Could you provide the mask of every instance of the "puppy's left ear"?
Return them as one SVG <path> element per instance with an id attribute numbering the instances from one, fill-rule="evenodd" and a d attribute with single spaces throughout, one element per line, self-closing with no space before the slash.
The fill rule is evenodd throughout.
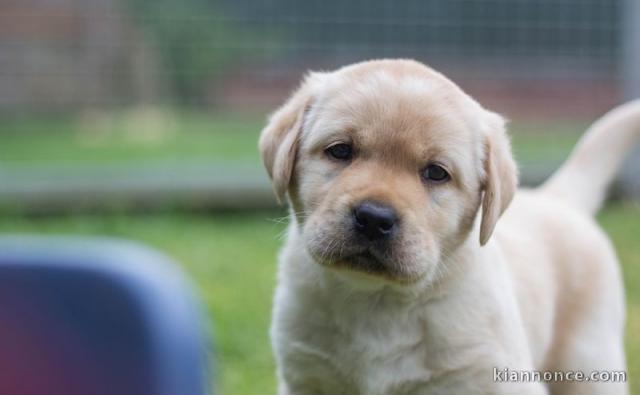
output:
<path id="1" fill-rule="evenodd" d="M 271 115 L 266 126 L 262 131 L 259 142 L 259 148 L 265 168 L 272 180 L 275 193 L 279 201 L 283 201 L 289 186 L 295 163 L 299 139 L 304 122 L 305 114 L 312 102 L 313 93 L 322 75 L 318 73 L 310 73 L 304 80 L 301 85 L 292 95 L 283 106 Z"/>
<path id="2" fill-rule="evenodd" d="M 487 112 L 485 149 L 484 164 L 485 178 L 483 186 L 484 193 L 482 201 L 482 216 L 480 228 L 480 244 L 485 245 L 491 236 L 499 218 L 507 208 L 511 201 L 517 188 L 518 179 L 517 168 L 512 155 L 509 139 L 506 130 L 504 118 L 495 113 Z"/>

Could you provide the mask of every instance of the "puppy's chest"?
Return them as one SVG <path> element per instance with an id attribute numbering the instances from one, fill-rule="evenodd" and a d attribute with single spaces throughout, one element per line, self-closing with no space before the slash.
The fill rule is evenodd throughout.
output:
<path id="1" fill-rule="evenodd" d="M 427 352 L 423 344 L 413 334 L 397 332 L 393 335 L 371 338 L 368 342 L 354 341 L 351 346 L 346 348 L 342 345 L 342 350 L 337 353 L 339 357 L 335 359 L 335 364 L 342 364 L 344 371 L 352 371 L 351 379 L 355 381 L 354 385 L 360 394 L 411 394 L 418 388 L 423 388 L 430 380 L 433 374 L 426 364 Z M 341 348 L 338 344 L 336 349 Z"/>
<path id="2" fill-rule="evenodd" d="M 419 320 L 405 316 L 388 316 L 370 313 L 358 320 L 352 320 L 353 317 L 332 317 L 334 321 L 329 330 L 325 327 L 323 335 L 299 340 L 302 346 L 292 352 L 307 354 L 307 364 L 301 364 L 296 367 L 300 375 L 316 375 L 320 374 L 324 377 L 316 377 L 323 385 L 325 392 L 335 394 L 362 394 L 372 395 L 395 394 L 399 395 L 415 393 L 418 388 L 424 388 L 432 378 L 434 373 L 428 359 L 429 352 L 425 340 L 424 328 Z"/>

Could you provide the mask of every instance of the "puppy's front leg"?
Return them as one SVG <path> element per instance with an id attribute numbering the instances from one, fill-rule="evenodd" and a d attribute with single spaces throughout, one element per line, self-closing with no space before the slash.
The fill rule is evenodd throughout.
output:
<path id="1" fill-rule="evenodd" d="M 319 390 L 315 389 L 303 388 L 305 389 L 299 388 L 290 390 L 286 383 L 282 382 L 278 385 L 278 395 L 329 395 L 331 394 L 326 394 Z"/>

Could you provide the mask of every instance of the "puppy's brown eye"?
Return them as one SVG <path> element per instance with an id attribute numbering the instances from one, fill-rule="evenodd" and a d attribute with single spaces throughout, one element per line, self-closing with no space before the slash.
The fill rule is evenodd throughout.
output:
<path id="1" fill-rule="evenodd" d="M 449 173 L 442 167 L 436 164 L 432 164 L 423 169 L 422 176 L 426 181 L 436 183 L 440 183 L 448 181 L 450 177 Z"/>
<path id="2" fill-rule="evenodd" d="M 331 146 L 326 149 L 325 153 L 332 158 L 343 161 L 347 161 L 351 159 L 353 155 L 352 147 L 348 144 L 343 143 L 339 143 Z"/>

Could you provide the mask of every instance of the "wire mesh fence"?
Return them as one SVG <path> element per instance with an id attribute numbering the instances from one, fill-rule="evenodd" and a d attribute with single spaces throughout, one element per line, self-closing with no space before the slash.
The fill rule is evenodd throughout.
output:
<path id="1" fill-rule="evenodd" d="M 19 179 L 15 187 L 26 193 L 38 187 L 22 176 L 21 170 L 10 171 L 15 164 L 50 166 L 45 157 L 64 162 L 58 177 L 44 171 L 46 178 L 65 179 L 68 161 L 90 170 L 101 157 L 133 163 L 153 150 L 162 158 L 170 157 L 172 166 L 192 158 L 222 160 L 249 158 L 259 173 L 255 143 L 261 122 L 254 121 L 283 101 L 307 69 L 324 70 L 367 59 L 389 57 L 416 58 L 444 72 L 489 108 L 514 119 L 553 123 L 549 138 L 514 139 L 524 178 L 535 184 L 564 157 L 585 124 L 628 96 L 638 95 L 640 68 L 640 12 L 637 0 L 317 0 L 304 1 L 282 0 L 6 0 L 0 2 L 0 130 L 5 148 L 0 147 L 0 173 L 6 184 Z M 204 113 L 236 117 L 232 124 L 198 119 Z M 177 189 L 153 173 L 154 191 Z M 91 189 L 95 180 L 106 181 L 92 173 L 84 173 L 74 186 L 86 181 Z M 124 178 L 113 185 L 147 185 L 127 178 L 127 172 L 122 172 Z M 209 185 L 210 177 L 204 174 L 195 184 Z M 200 196 L 220 193 L 205 188 Z M 186 131 L 194 132 L 187 137 L 176 137 Z M 261 180 L 263 191 L 269 188 L 265 179 Z M 184 189 L 189 197 L 197 195 L 190 189 Z M 634 180 L 633 175 L 625 178 L 627 184 Z M 192 114 L 179 118 L 175 114 Z"/>
<path id="2" fill-rule="evenodd" d="M 600 110 L 619 98 L 623 0 L 383 0 L 325 1 L 259 0 L 187 0 L 183 1 L 115 0 L 13 0 L 0 3 L 0 111 L 69 111 L 90 107 L 116 108 L 133 104 L 228 107 L 239 109 L 269 107 L 293 86 L 305 68 L 332 68 L 357 60 L 385 57 L 412 57 L 446 71 L 483 95 L 498 97 L 498 103 L 529 96 L 532 105 L 557 112 L 555 105 L 544 106 L 544 101 L 572 96 L 578 103 L 566 112 Z"/>

